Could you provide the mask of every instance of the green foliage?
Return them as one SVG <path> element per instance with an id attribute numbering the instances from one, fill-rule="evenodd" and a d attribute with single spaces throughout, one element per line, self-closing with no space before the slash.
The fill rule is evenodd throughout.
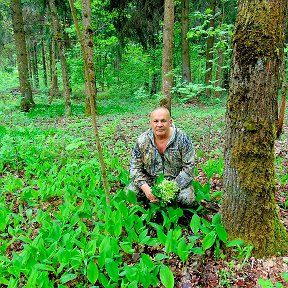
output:
<path id="1" fill-rule="evenodd" d="M 273 287 L 279 288 L 283 288 L 287 286 L 285 286 L 281 283 L 277 281 L 274 283 L 269 279 L 260 279 L 259 278 L 258 283 L 261 286 L 259 287 L 266 288 L 275 288 Z M 281 272 L 281 275 L 283 278 L 285 282 L 285 284 L 288 283 L 288 274 L 287 272 L 283 272 L 282 274 Z"/>
<path id="2" fill-rule="evenodd" d="M 236 260 L 246 263 L 250 257 L 252 248 L 239 241 L 229 242 L 219 214 L 214 215 L 210 220 L 205 209 L 197 206 L 187 209 L 172 205 L 151 204 L 144 208 L 137 201 L 134 192 L 126 195 L 124 187 L 129 183 L 127 168 L 130 156 L 126 149 L 132 148 L 133 140 L 125 138 L 130 130 L 130 125 L 138 126 L 145 125 L 138 118 L 137 113 L 129 114 L 132 108 L 116 102 L 121 109 L 117 112 L 111 105 L 114 99 L 102 99 L 99 108 L 101 112 L 100 127 L 100 137 L 104 145 L 103 149 L 108 171 L 109 184 L 114 188 L 110 207 L 106 207 L 105 197 L 100 179 L 100 167 L 94 143 L 91 139 L 90 122 L 80 114 L 76 117 L 68 119 L 55 112 L 58 108 L 57 102 L 49 107 L 43 104 L 33 111 L 23 114 L 10 108 L 9 113 L 0 115 L 3 124 L 0 129 L 1 140 L 0 147 L 0 171 L 1 175 L 0 202 L 0 284 L 17 287 L 21 278 L 21 284 L 32 286 L 53 287 L 56 282 L 63 286 L 73 283 L 86 286 L 91 285 L 105 287 L 171 287 L 175 277 L 169 267 L 170 258 L 177 258 L 185 265 L 193 255 L 204 255 L 210 251 L 218 258 L 225 258 L 225 249 L 232 249 Z M 220 157 L 206 160 L 198 167 L 211 179 L 215 173 L 221 175 L 223 170 L 223 161 Z M 209 184 L 201 186 L 196 180 L 194 184 L 197 201 L 214 199 Z M 181 220 L 187 215 L 187 211 L 192 214 L 190 222 L 183 227 Z M 121 119 L 128 116 L 132 118 L 128 126 L 121 125 Z M 222 283 L 230 279 L 223 270 Z M 182 111 L 180 116 L 175 113 L 175 117 L 181 121 Z M 142 105 L 135 108 L 143 113 Z M 157 251 L 154 255 L 149 255 L 150 250 Z M 199 115 L 195 113 L 196 122 Z"/>

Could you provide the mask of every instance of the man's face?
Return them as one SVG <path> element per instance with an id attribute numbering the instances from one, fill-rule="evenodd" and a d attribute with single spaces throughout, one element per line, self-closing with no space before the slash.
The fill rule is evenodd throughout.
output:
<path id="1" fill-rule="evenodd" d="M 172 123 L 169 113 L 166 109 L 157 109 L 151 113 L 150 126 L 152 128 L 154 135 L 161 137 L 168 137 L 170 133 L 170 127 Z"/>

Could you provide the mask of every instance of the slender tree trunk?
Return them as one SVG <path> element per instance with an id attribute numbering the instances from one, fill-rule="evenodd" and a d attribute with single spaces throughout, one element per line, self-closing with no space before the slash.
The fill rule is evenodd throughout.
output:
<path id="1" fill-rule="evenodd" d="M 65 110 L 65 115 L 67 116 L 71 115 L 71 89 L 69 77 L 68 72 L 68 67 L 65 54 L 65 47 L 63 42 L 63 38 L 61 28 L 58 20 L 57 13 L 57 9 L 55 5 L 55 1 L 53 0 L 49 0 L 49 4 L 51 12 L 53 28 L 53 34 L 56 40 L 58 48 L 61 63 L 62 75 L 64 92 Z"/>
<path id="2" fill-rule="evenodd" d="M 49 105 L 53 102 L 54 96 L 58 96 L 60 94 L 59 89 L 57 74 L 56 61 L 56 50 L 55 39 L 53 38 L 52 37 L 51 44 L 50 58 L 51 62 L 50 66 L 51 68 L 51 77 L 49 93 L 49 99 L 48 103 Z"/>
<path id="3" fill-rule="evenodd" d="M 216 72 L 216 87 L 221 88 L 222 88 L 223 84 L 223 69 L 222 69 L 224 62 L 224 50 L 221 46 L 219 49 L 218 47 L 218 58 Z M 220 89 L 217 91 L 215 91 L 215 97 L 219 98 L 220 96 L 221 98 L 222 91 Z"/>
<path id="4" fill-rule="evenodd" d="M 21 2 L 20 0 L 11 0 L 10 4 L 12 12 L 12 19 L 14 35 L 16 50 L 17 60 L 17 64 L 19 77 L 21 96 L 20 110 L 26 112 L 35 106 L 35 104 L 32 96 L 32 92 L 31 85 L 29 81 L 29 76 L 27 56 L 26 42 L 24 28 L 22 11 Z"/>
<path id="5" fill-rule="evenodd" d="M 213 55 L 214 39 L 214 35 L 209 35 L 207 39 L 206 52 L 206 66 L 205 83 L 207 86 L 212 84 L 211 83 L 213 74 Z M 210 0 L 210 8 L 212 16 L 209 22 L 209 30 L 213 29 L 215 25 L 215 16 L 217 4 L 217 0 Z M 206 93 L 207 97 L 211 97 L 211 89 L 207 88 L 209 89 L 206 89 Z"/>
<path id="6" fill-rule="evenodd" d="M 228 232 L 231 239 L 239 238 L 254 246 L 255 256 L 261 256 L 275 255 L 280 252 L 287 252 L 288 246 L 288 236 L 280 219 L 275 199 L 276 188 L 275 183 L 274 148 L 276 134 L 278 123 L 277 95 L 284 42 L 284 14 L 287 4 L 287 0 L 260 1 L 252 0 L 238 0 L 238 15 L 235 29 L 230 88 L 226 116 L 225 153 L 224 186 L 223 201 L 221 209 L 223 223 Z"/>
<path id="7" fill-rule="evenodd" d="M 182 0 L 182 15 L 181 19 L 182 29 L 182 75 L 182 81 L 185 82 L 191 82 L 191 74 L 190 55 L 190 47 L 189 42 L 187 38 L 187 34 L 189 30 L 189 0 Z"/>
<path id="8" fill-rule="evenodd" d="M 96 82 L 95 75 L 94 60 L 94 56 L 93 47 L 94 49 L 93 40 L 92 22 L 91 15 L 91 5 L 90 0 L 88 1 L 82 0 L 82 17 L 84 45 L 86 50 L 87 58 L 87 68 L 86 66 L 87 71 L 85 79 L 86 95 L 86 99 L 85 112 L 86 116 L 91 116 L 91 104 L 95 107 L 93 108 L 96 109 Z M 90 101 L 90 95 L 88 85 L 90 85 L 92 91 L 90 91 L 92 96 L 92 104 Z"/>
<path id="9" fill-rule="evenodd" d="M 37 49 L 35 41 L 32 40 L 32 63 L 34 79 L 34 84 L 36 88 L 39 88 L 39 77 L 38 68 L 38 64 Z"/>
<path id="10" fill-rule="evenodd" d="M 42 38 L 41 44 L 42 60 L 43 74 L 43 78 L 44 86 L 47 87 L 48 85 L 48 83 L 47 78 L 48 80 L 47 74 L 47 70 L 46 57 L 46 53 L 43 39 Z"/>
<path id="11" fill-rule="evenodd" d="M 166 107 L 171 113 L 171 101 L 172 79 L 172 68 L 173 70 L 172 61 L 173 52 L 174 22 L 174 0 L 165 0 L 164 9 L 164 22 L 163 41 L 162 64 L 162 92 L 165 97 L 165 99 L 161 101 L 160 105 Z"/>
<path id="12" fill-rule="evenodd" d="M 223 88 L 223 69 L 222 69 L 224 62 L 224 37 L 222 36 L 220 36 L 220 40 L 219 38 L 220 43 L 218 43 L 218 49 L 217 53 L 218 55 L 217 60 L 215 85 L 219 88 L 216 92 L 215 90 L 215 96 L 216 98 L 220 98 L 222 94 L 221 88 Z M 224 19 L 224 4 L 221 5 L 223 5 L 221 8 L 221 23 L 220 23 L 222 26 Z"/>
<path id="13" fill-rule="evenodd" d="M 282 134 L 283 130 L 283 125 L 285 116 L 286 104 L 287 85 L 286 66 L 286 60 L 283 52 L 283 60 L 281 70 L 281 78 L 282 82 L 281 91 L 281 102 L 279 114 L 279 122 L 277 132 L 277 139 Z"/>
<path id="14" fill-rule="evenodd" d="M 89 57 L 91 56 L 88 52 L 87 48 L 85 44 L 93 45 L 92 39 L 90 39 L 90 35 L 93 31 L 92 30 L 92 26 L 88 26 L 91 31 L 87 31 L 84 33 L 88 33 L 90 41 L 85 41 L 83 36 L 80 31 L 78 20 L 73 2 L 73 0 L 69 0 L 69 2 L 76 29 L 77 35 L 79 39 L 83 56 L 84 61 L 84 65 L 85 77 L 87 80 L 87 87 L 88 89 L 90 102 L 92 123 L 99 159 L 100 165 L 101 167 L 102 181 L 106 197 L 106 203 L 108 207 L 110 204 L 110 191 L 107 178 L 106 166 L 100 141 L 99 133 L 97 123 L 96 111 L 95 107 L 96 93 L 97 93 L 96 88 L 92 88 L 93 84 L 95 87 L 95 73 L 94 69 L 91 69 L 90 65 L 91 65 Z M 91 17 L 91 4 L 90 0 L 82 0 L 82 3 L 85 8 L 85 13 L 89 14 L 88 17 Z M 93 54 L 93 48 L 92 51 L 92 59 L 94 59 Z M 95 92 L 95 95 L 91 94 Z"/>

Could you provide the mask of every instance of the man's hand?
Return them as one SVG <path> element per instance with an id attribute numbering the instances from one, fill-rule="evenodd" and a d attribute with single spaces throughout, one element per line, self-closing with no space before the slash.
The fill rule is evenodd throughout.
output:
<path id="1" fill-rule="evenodd" d="M 150 202 L 157 202 L 159 201 L 158 198 L 153 195 L 152 190 L 148 184 L 143 184 L 141 187 L 142 191 L 143 191 L 147 198 Z"/>

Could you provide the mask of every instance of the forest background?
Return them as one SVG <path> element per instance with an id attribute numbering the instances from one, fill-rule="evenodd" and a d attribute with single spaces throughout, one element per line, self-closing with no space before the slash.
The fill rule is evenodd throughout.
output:
<path id="1" fill-rule="evenodd" d="M 238 240 L 229 239 L 218 212 L 223 191 L 225 106 L 228 96 L 232 55 L 232 41 L 237 12 L 237 1 L 169 1 L 175 5 L 172 43 L 171 56 L 164 54 L 164 1 L 91 1 L 91 22 L 85 22 L 84 8 L 79 1 L 73 1 L 81 30 L 93 43 L 95 79 L 84 72 L 85 59 L 71 11 L 71 1 L 2 1 L 0 3 L 0 68 L 1 124 L 0 129 L 1 217 L 0 284 L 9 287 L 94 287 L 135 287 L 141 286 L 190 287 L 248 287 L 276 285 L 283 288 L 287 283 L 287 257 L 280 256 L 267 259 L 255 259 L 252 253 L 253 246 Z M 167 76 L 171 81 L 172 115 L 175 123 L 191 137 L 196 149 L 196 175 L 194 183 L 197 205 L 188 209 L 175 206 L 161 207 L 153 205 L 144 208 L 136 203 L 132 194 L 127 199 L 123 191 L 129 181 L 128 168 L 131 151 L 137 136 L 148 127 L 149 111 L 167 99 L 162 79 Z M 288 152 L 286 123 L 283 132 L 276 142 L 275 160 L 276 174 L 276 200 L 281 220 L 287 229 Z M 17 4 L 22 12 L 25 43 L 24 47 L 14 41 L 15 27 L 11 11 L 17 12 Z M 30 82 L 19 88 L 19 55 L 26 51 L 27 71 L 20 83 Z M 100 164 L 98 143 L 101 143 L 111 205 L 107 205 L 107 192 L 103 184 L 103 170 Z M 91 122 L 91 106 L 93 102 L 97 112 L 99 138 L 95 143 Z M 173 63 L 173 71 L 163 75 L 163 64 Z M 90 81 L 97 87 L 94 93 L 86 84 Z M 91 92 L 95 97 L 89 100 Z"/>

